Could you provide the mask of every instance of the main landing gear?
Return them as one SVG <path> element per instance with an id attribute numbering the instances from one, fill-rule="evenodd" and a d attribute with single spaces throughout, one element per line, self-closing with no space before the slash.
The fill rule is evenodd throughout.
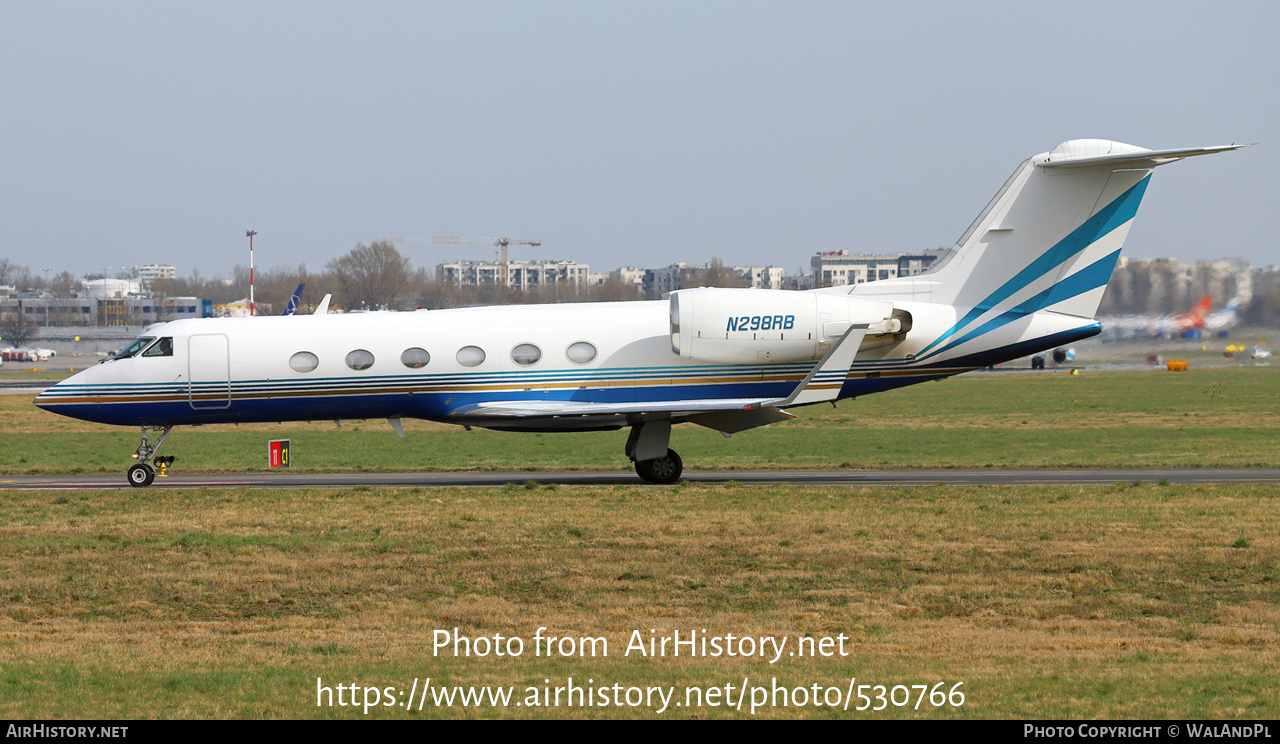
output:
<path id="1" fill-rule="evenodd" d="M 682 474 L 683 467 L 681 458 L 674 450 L 668 449 L 663 457 L 635 462 L 635 468 L 638 475 L 647 482 L 661 484 L 671 484 L 677 482 Z"/>
<path id="2" fill-rule="evenodd" d="M 683 469 L 682 460 L 676 452 L 668 448 L 671 424 L 669 420 L 646 421 L 633 424 L 625 449 L 626 454 L 635 464 L 635 470 L 642 479 L 650 483 L 665 484 L 675 483 L 680 479 Z"/>
<path id="3" fill-rule="evenodd" d="M 141 426 L 142 436 L 141 443 L 132 457 L 140 461 L 128 469 L 127 476 L 130 485 L 136 487 L 145 487 L 151 485 L 156 476 L 156 467 L 160 468 L 163 473 L 173 462 L 174 457 L 160 458 L 154 457 L 171 430 L 172 426 L 156 427 Z M 154 444 L 150 443 L 147 436 L 149 431 L 163 431 Z"/>

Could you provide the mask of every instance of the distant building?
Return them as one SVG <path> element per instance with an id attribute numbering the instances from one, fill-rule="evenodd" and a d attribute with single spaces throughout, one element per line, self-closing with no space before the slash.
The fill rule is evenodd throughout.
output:
<path id="1" fill-rule="evenodd" d="M 182 297 L 168 297 L 156 300 L 156 307 L 159 315 L 158 320 L 173 320 L 200 317 L 202 313 L 202 302 L 199 298 L 190 296 Z"/>
<path id="2" fill-rule="evenodd" d="M 162 279 L 171 280 L 175 278 L 176 274 L 175 266 L 152 264 L 132 267 L 131 275 L 145 286 L 149 287 L 153 286 L 156 281 Z"/>
<path id="3" fill-rule="evenodd" d="M 510 261 L 508 265 L 508 285 L 521 291 L 536 291 L 543 287 L 561 285 L 588 286 L 590 273 L 588 264 L 570 261 Z M 446 281 L 460 287 L 467 286 L 501 285 L 501 266 L 496 262 L 474 261 L 458 261 L 438 264 L 436 269 L 438 281 Z"/>
<path id="4" fill-rule="evenodd" d="M 943 253 L 935 251 L 918 254 L 899 253 L 874 255 L 868 254 L 851 254 L 847 249 L 820 253 L 810 258 L 814 285 L 820 287 L 853 285 L 905 276 L 912 276 L 926 272 Z"/>
<path id="5" fill-rule="evenodd" d="M 609 276 L 616 279 L 624 284 L 639 288 L 643 288 L 646 269 L 635 267 L 620 267 L 619 269 L 609 272 Z"/>
<path id="6" fill-rule="evenodd" d="M 1254 285 L 1255 275 L 1261 277 L 1262 273 L 1238 259 L 1186 263 L 1168 258 L 1147 259 L 1122 257 L 1113 270 L 1097 313 L 1101 316 L 1182 313 L 1208 295 L 1215 311 L 1231 306 L 1244 313 L 1241 317 L 1250 317 L 1246 309 L 1255 299 L 1265 298 L 1268 293 Z M 1259 322 L 1262 314 L 1254 313 L 1251 322 Z"/>
<path id="7" fill-rule="evenodd" d="M 784 277 L 783 289 L 802 291 L 814 289 L 814 279 L 813 275 L 799 271 L 794 275 Z"/>
<path id="8" fill-rule="evenodd" d="M 102 279 L 86 280 L 82 282 L 86 293 L 92 298 L 103 299 L 120 299 L 143 294 L 143 288 L 140 282 L 134 279 L 123 279 L 101 278 Z"/>
<path id="9" fill-rule="evenodd" d="M 663 294 L 681 289 L 700 286 L 708 282 L 713 286 L 745 286 L 768 289 L 783 289 L 784 268 L 771 266 L 741 266 L 725 267 L 714 261 L 706 265 L 692 267 L 682 261 L 660 268 L 643 270 L 643 277 L 639 285 L 645 296 L 652 299 L 660 298 Z M 628 272 L 639 271 L 634 269 L 621 269 Z"/>
<path id="10" fill-rule="evenodd" d="M 905 254 L 899 257 L 898 264 L 898 276 L 913 276 L 928 272 L 936 262 L 944 255 L 947 251 L 931 251 L 921 254 Z"/>
<path id="11" fill-rule="evenodd" d="M 773 289 L 783 289 L 784 268 L 769 266 L 734 266 L 731 270 L 750 281 L 750 286 L 754 288 Z"/>
<path id="12" fill-rule="evenodd" d="M 651 299 L 658 299 L 665 293 L 681 289 L 681 272 L 687 269 L 688 265 L 683 262 L 678 262 L 665 267 L 654 269 L 646 269 L 642 281 L 641 288 L 645 296 Z"/>
<path id="13" fill-rule="evenodd" d="M 17 311 L 43 327 L 144 326 L 155 322 L 199 317 L 201 301 L 194 297 L 172 297 L 163 299 L 137 296 L 119 297 L 62 297 L 43 296 L 37 297 L 0 299 L 0 312 Z"/>

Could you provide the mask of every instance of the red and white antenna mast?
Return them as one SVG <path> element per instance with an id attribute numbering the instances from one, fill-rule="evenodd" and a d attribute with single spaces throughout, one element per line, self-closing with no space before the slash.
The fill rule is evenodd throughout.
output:
<path id="1" fill-rule="evenodd" d="M 250 316 L 255 316 L 254 289 L 254 273 L 253 250 L 253 237 L 258 233 L 254 230 L 246 230 L 246 235 L 249 239 L 250 257 Z"/>

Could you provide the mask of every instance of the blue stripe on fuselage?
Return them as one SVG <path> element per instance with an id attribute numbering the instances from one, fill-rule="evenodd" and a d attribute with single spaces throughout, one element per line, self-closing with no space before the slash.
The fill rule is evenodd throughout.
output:
<path id="1" fill-rule="evenodd" d="M 1025 301 L 939 349 L 936 353 L 940 353 L 1016 320 L 1080 294 L 1106 285 L 1119 257 L 1120 251 L 1116 251 Z"/>
<path id="2" fill-rule="evenodd" d="M 1060 266 L 1076 254 L 1130 220 L 1135 216 L 1150 179 L 1148 175 L 1056 244 L 970 310 L 963 318 L 921 351 L 921 357 L 1003 301 Z"/>

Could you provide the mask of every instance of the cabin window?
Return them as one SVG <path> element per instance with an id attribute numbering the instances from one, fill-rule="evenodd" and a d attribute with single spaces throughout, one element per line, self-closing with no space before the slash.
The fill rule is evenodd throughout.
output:
<path id="1" fill-rule="evenodd" d="M 541 359 L 541 350 L 536 345 L 525 343 L 515 346 L 511 353 L 511 358 L 518 364 L 526 366 L 535 364 Z"/>
<path id="2" fill-rule="evenodd" d="M 143 353 L 143 357 L 173 357 L 173 339 L 170 337 L 162 337 L 154 344 Z"/>
<path id="3" fill-rule="evenodd" d="M 476 346 L 465 346 L 458 351 L 456 357 L 459 364 L 469 367 L 476 367 L 484 361 L 486 356 L 484 350 Z"/>
<path id="4" fill-rule="evenodd" d="M 400 359 L 403 365 L 409 368 L 418 369 L 426 366 L 430 361 L 430 355 L 425 349 L 414 347 L 405 350 L 401 355 Z"/>
<path id="5" fill-rule="evenodd" d="M 305 373 L 310 372 L 316 369 L 318 365 L 318 357 L 313 353 L 304 351 L 296 353 L 290 358 L 289 363 L 290 367 L 295 371 L 301 373 Z"/>
<path id="6" fill-rule="evenodd" d="M 588 363 L 595 359 L 597 352 L 596 347 L 588 342 L 581 341 L 571 344 L 566 350 L 566 357 L 571 361 L 582 364 Z"/>
<path id="7" fill-rule="evenodd" d="M 347 366 L 354 370 L 358 371 L 367 369 L 373 366 L 375 360 L 371 352 L 362 349 L 358 349 L 349 353 L 345 359 Z"/>

